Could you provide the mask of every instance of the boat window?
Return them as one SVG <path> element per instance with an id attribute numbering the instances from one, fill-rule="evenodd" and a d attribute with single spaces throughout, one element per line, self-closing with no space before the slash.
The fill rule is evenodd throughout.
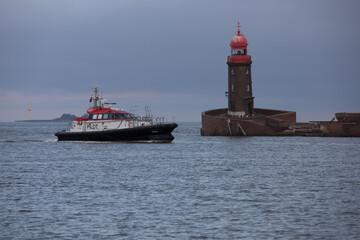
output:
<path id="1" fill-rule="evenodd" d="M 132 118 L 131 114 L 123 114 L 126 119 L 131 119 Z"/>
<path id="2" fill-rule="evenodd" d="M 102 119 L 103 114 L 102 116 L 102 114 L 98 114 L 98 119 Z"/>
<path id="3" fill-rule="evenodd" d="M 123 114 L 117 114 L 117 118 L 120 119 L 126 119 L 125 115 Z"/>
<path id="4" fill-rule="evenodd" d="M 97 116 L 95 113 L 92 118 L 94 120 L 96 120 Z"/>
<path id="5" fill-rule="evenodd" d="M 93 114 L 89 114 L 88 119 L 92 119 L 93 118 Z"/>
<path id="6" fill-rule="evenodd" d="M 108 115 L 106 114 L 104 114 L 103 119 L 127 119 L 131 119 L 132 117 L 132 115 L 130 114 L 118 113 L 116 114 L 109 114 L 107 117 L 108 118 L 105 118 L 105 115 Z"/>
<path id="7" fill-rule="evenodd" d="M 104 114 L 103 117 L 103 119 L 108 119 L 108 114 Z"/>

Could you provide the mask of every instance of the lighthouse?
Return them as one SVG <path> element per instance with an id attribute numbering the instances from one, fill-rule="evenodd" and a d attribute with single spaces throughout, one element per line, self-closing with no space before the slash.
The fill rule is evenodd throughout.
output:
<path id="1" fill-rule="evenodd" d="M 238 23 L 238 28 L 237 33 L 231 40 L 230 46 L 231 48 L 231 55 L 227 57 L 228 73 L 228 90 L 227 94 L 228 100 L 228 109 L 227 114 L 231 117 L 240 118 L 249 117 L 253 116 L 254 112 L 254 98 L 252 94 L 251 66 L 252 62 L 250 54 L 248 56 L 247 47 L 248 45 L 247 40 L 244 35 L 240 34 L 240 23 Z"/>
<path id="2" fill-rule="evenodd" d="M 252 61 L 247 50 L 248 43 L 246 38 L 240 32 L 240 25 L 238 22 L 238 28 L 237 33 L 230 41 L 231 55 L 227 57 L 228 73 L 228 91 L 225 93 L 228 98 L 228 104 L 227 108 L 221 108 L 204 111 L 201 115 L 202 121 L 201 135 L 204 136 L 312 136 L 343 137 L 360 137 L 360 113 L 356 112 L 350 113 L 336 113 L 336 117 L 338 121 L 315 121 L 312 123 L 296 123 L 296 111 L 281 110 L 258 108 L 254 108 L 254 99 L 252 91 L 252 86 L 251 67 Z"/>

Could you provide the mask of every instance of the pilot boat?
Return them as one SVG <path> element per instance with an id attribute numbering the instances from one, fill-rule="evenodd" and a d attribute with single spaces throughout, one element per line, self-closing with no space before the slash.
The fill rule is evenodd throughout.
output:
<path id="1" fill-rule="evenodd" d="M 145 117 L 138 117 L 133 114 L 120 109 L 112 108 L 111 103 L 105 103 L 103 97 L 99 95 L 98 87 L 95 87 L 93 96 L 91 96 L 90 100 L 93 104 L 93 106 L 87 110 L 88 118 L 74 118 L 68 131 L 64 130 L 55 134 L 58 138 L 58 141 L 114 141 L 137 142 L 154 142 L 171 143 L 174 138 L 172 132 L 178 125 L 175 123 L 165 123 L 163 118 L 156 118 L 156 123 L 153 122 L 152 114 L 149 114 Z"/>

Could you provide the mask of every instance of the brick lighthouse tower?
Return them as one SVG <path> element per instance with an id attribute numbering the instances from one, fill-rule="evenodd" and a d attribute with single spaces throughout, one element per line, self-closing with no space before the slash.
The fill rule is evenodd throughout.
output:
<path id="1" fill-rule="evenodd" d="M 227 57 L 228 73 L 228 91 L 225 93 L 228 98 L 228 107 L 208 110 L 201 113 L 202 122 L 201 135 L 204 136 L 349 136 L 360 137 L 360 116 L 357 121 L 355 119 L 360 113 L 337 113 L 336 116 L 339 122 L 321 122 L 305 124 L 296 122 L 296 112 L 272 109 L 254 108 L 254 99 L 252 91 L 251 66 L 252 64 L 251 56 L 247 55 L 247 48 L 248 44 L 246 39 L 240 32 L 240 24 L 238 23 L 238 29 L 237 33 L 231 40 L 230 46 L 231 48 L 231 55 Z M 352 116 L 350 121 L 352 128 L 345 128 L 347 120 L 343 120 L 343 115 Z"/>
<path id="2" fill-rule="evenodd" d="M 228 71 L 228 90 L 227 94 L 228 98 L 228 110 L 227 114 L 232 117 L 236 117 L 240 118 L 252 116 L 254 112 L 253 110 L 254 106 L 254 98 L 252 95 L 251 65 L 252 63 L 251 56 L 247 55 L 247 48 L 248 44 L 246 39 L 240 32 L 240 23 L 238 23 L 238 29 L 237 34 L 232 39 L 230 44 L 231 48 L 231 55 L 227 57 Z"/>

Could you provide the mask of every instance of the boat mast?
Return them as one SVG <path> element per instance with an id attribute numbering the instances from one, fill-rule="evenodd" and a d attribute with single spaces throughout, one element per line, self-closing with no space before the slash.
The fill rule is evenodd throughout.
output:
<path id="1" fill-rule="evenodd" d="M 98 106 L 97 101 L 99 100 L 98 91 L 98 87 L 96 86 L 93 88 L 94 96 L 92 97 L 93 101 L 93 108 L 97 108 Z"/>
<path id="2" fill-rule="evenodd" d="M 96 86 L 93 88 L 94 96 L 92 96 L 93 106 L 93 108 L 102 107 L 104 107 L 104 102 L 103 97 L 101 92 L 101 96 L 99 96 L 99 91 L 97 86 Z"/>

